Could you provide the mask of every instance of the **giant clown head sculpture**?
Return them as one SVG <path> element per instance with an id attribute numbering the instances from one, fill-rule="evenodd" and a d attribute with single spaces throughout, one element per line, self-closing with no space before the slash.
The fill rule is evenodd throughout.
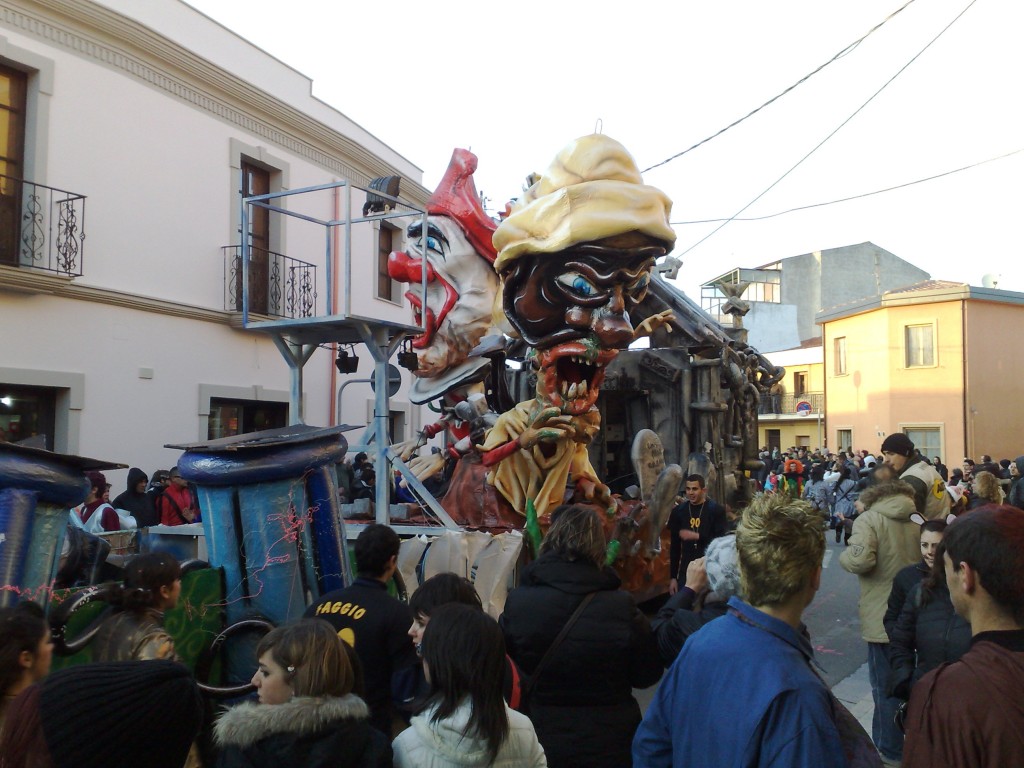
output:
<path id="1" fill-rule="evenodd" d="M 600 134 L 580 138 L 561 151 L 544 174 L 523 196 L 497 230 L 492 241 L 499 252 L 494 267 L 501 277 L 500 305 L 509 326 L 533 348 L 533 364 L 538 372 L 538 396 L 568 415 L 582 415 L 594 407 L 607 364 L 634 340 L 635 330 L 630 314 L 646 295 L 655 259 L 671 250 L 676 237 L 668 221 L 672 203 L 660 190 L 644 185 L 634 160 L 620 143 Z"/>
<path id="2" fill-rule="evenodd" d="M 390 278 L 411 284 L 405 296 L 412 305 L 416 322 L 425 325 L 425 331 L 413 339 L 412 346 L 417 355 L 418 367 L 410 398 L 414 403 L 424 403 L 465 382 L 479 378 L 488 364 L 483 358 L 469 359 L 468 354 L 491 329 L 492 309 L 497 286 L 497 277 L 492 266 L 496 253 L 491 241 L 496 224 L 483 210 L 473 180 L 478 158 L 466 149 L 456 149 L 443 179 L 427 204 L 427 232 L 423 231 L 422 221 L 416 221 L 407 228 L 407 250 L 390 254 L 388 269 Z M 427 279 L 426 293 L 421 289 L 424 271 Z"/>

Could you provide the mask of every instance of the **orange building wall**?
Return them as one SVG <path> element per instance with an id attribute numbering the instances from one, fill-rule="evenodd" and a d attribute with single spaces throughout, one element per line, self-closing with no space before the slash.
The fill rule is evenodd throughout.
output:
<path id="1" fill-rule="evenodd" d="M 876 427 L 888 422 L 887 401 L 880 396 L 889 390 L 889 362 L 885 341 L 879 342 L 886 337 L 885 319 L 881 312 L 871 312 L 826 323 L 823 328 L 825 357 L 826 433 L 829 449 L 838 450 L 838 429 L 852 429 L 854 450 L 867 449 L 874 452 L 877 446 Z M 835 338 L 846 337 L 846 374 L 836 375 Z"/>
<path id="2" fill-rule="evenodd" d="M 853 429 L 853 449 L 879 450 L 883 436 L 910 426 L 940 427 L 942 457 L 960 453 L 963 445 L 963 386 L 961 301 L 882 308 L 825 324 L 827 436 L 831 448 L 838 446 L 838 429 Z M 910 324 L 927 324 L 935 326 L 936 357 L 934 367 L 907 368 L 905 364 L 905 327 Z M 840 336 L 847 337 L 847 374 L 835 375 L 834 340 Z"/>
<path id="3" fill-rule="evenodd" d="M 1024 454 L 1024 410 L 1021 406 L 1021 394 L 1024 387 L 1024 355 L 1020 354 L 1015 341 L 1024 335 L 1024 306 L 970 300 L 966 303 L 967 351 L 967 378 L 968 430 L 966 455 L 978 462 L 981 454 L 990 454 L 995 461 Z"/>

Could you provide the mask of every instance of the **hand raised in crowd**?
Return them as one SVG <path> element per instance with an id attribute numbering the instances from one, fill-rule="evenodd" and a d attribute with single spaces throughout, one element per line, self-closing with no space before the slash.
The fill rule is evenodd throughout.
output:
<path id="1" fill-rule="evenodd" d="M 708 579 L 705 564 L 706 558 L 702 557 L 689 562 L 686 571 L 685 582 L 685 586 L 697 593 L 699 593 L 708 588 Z"/>

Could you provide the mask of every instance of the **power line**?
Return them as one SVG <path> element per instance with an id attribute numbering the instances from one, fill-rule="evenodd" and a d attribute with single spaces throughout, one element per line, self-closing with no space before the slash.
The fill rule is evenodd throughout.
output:
<path id="1" fill-rule="evenodd" d="M 675 257 L 679 258 L 688 253 L 714 235 L 755 203 L 776 186 L 827 142 L 857 115 L 929 48 L 978 1 L 972 0 L 966 7 L 917 53 L 850 115 L 795 164 L 774 182 L 738 211 L 705 236 Z"/>
<path id="2" fill-rule="evenodd" d="M 711 135 L 688 148 L 666 159 L 643 170 L 643 173 L 664 165 L 682 156 L 733 128 L 790 92 L 832 63 L 850 53 L 863 41 L 911 4 L 915 0 L 908 0 L 904 5 L 889 15 L 861 37 L 848 45 L 827 61 L 763 104 Z"/>
<path id="3" fill-rule="evenodd" d="M 781 216 L 791 213 L 846 202 L 892 191 L 941 178 L 978 167 L 982 165 L 1004 159 L 1023 152 L 1024 148 L 1023 148 L 965 166 L 923 178 L 877 190 L 824 202 L 815 203 L 792 208 L 766 215 L 751 217 L 740 217 L 736 216 L 725 219 L 720 218 L 700 220 L 669 222 L 674 226 L 692 225 L 733 221 L 740 221 L 747 222 L 764 220 Z"/>

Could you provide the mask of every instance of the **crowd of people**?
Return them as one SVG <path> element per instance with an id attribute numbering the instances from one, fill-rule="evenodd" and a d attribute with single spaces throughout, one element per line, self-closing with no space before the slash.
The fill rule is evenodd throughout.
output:
<path id="1" fill-rule="evenodd" d="M 85 477 L 89 484 L 89 493 L 82 503 L 71 510 L 68 524 L 94 534 L 99 534 L 161 525 L 172 526 L 201 522 L 201 512 L 194 492 L 175 466 L 170 470 L 156 470 L 151 481 L 144 471 L 133 466 L 128 473 L 126 490 L 110 501 L 111 486 L 100 471 L 86 471 Z"/>
<path id="2" fill-rule="evenodd" d="M 987 494 L 977 464 L 959 480 L 920 457 L 906 436 L 890 435 L 879 456 L 783 456 L 774 492 L 761 493 L 738 515 L 709 498 L 704 477 L 690 474 L 669 520 L 672 595 L 650 622 L 606 563 L 608 544 L 600 514 L 584 505 L 556 508 L 536 559 L 525 567 L 498 620 L 487 615 L 470 580 L 447 572 L 428 579 L 403 603 L 387 589 L 397 567 L 400 539 L 388 526 L 368 524 L 354 543 L 358 577 L 351 585 L 316 599 L 301 619 L 269 632 L 255 650 L 252 699 L 228 707 L 204 727 L 202 700 L 162 623 L 181 592 L 180 567 L 166 554 L 141 555 L 132 560 L 91 645 L 94 662 L 50 674 L 50 632 L 41 610 L 27 602 L 0 612 L 0 768 L 143 765 L 274 766 L 667 766 L 1003 766 L 1024 764 L 1024 709 L 1018 694 L 1024 679 L 1024 511 Z M 838 561 L 861 582 L 860 619 L 875 704 L 871 734 L 866 733 L 818 675 L 803 614 L 820 588 L 829 519 L 847 542 Z M 68 713 L 55 703 L 91 700 L 99 701 L 90 740 L 67 741 Z M 128 680 L 165 699 L 161 718 L 140 719 L 154 704 L 140 705 L 113 727 Z M 654 699 L 643 715 L 632 692 L 660 682 Z M 1014 461 L 1008 469 L 1007 500 L 1020 485 Z M 135 761 L 158 734 L 162 749 L 145 761 Z M 965 495 L 989 501 L 969 509 Z"/>

